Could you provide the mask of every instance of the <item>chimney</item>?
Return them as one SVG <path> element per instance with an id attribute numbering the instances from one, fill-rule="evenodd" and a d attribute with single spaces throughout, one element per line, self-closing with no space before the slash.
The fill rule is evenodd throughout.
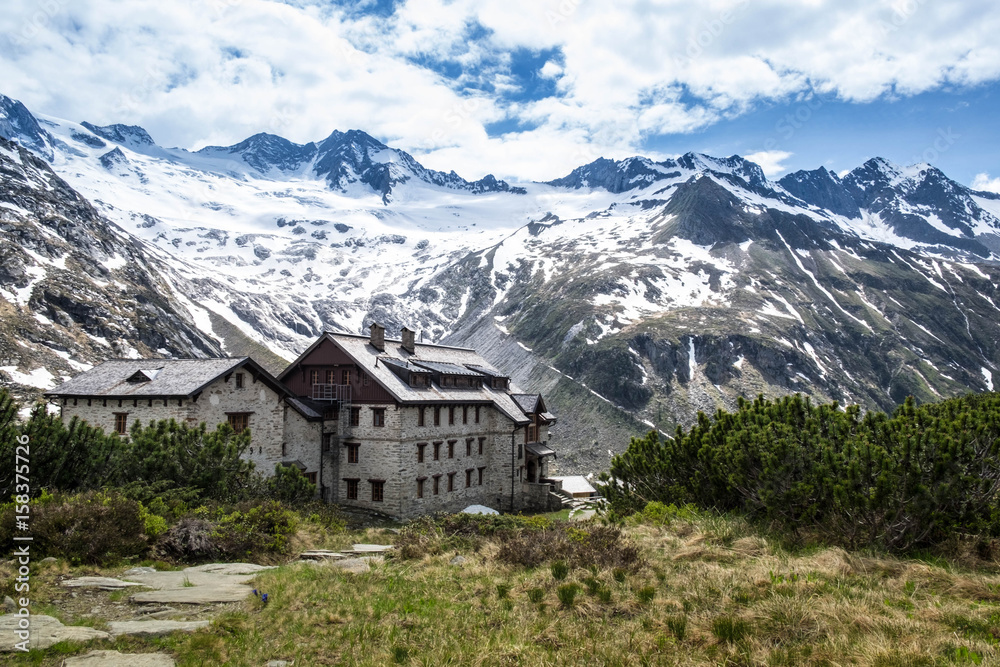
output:
<path id="1" fill-rule="evenodd" d="M 370 326 L 370 341 L 371 345 L 381 352 L 385 350 L 385 328 L 378 324 L 373 322 Z"/>
<path id="2" fill-rule="evenodd" d="M 402 347 L 411 354 L 415 354 L 415 332 L 405 327 L 401 328 Z"/>

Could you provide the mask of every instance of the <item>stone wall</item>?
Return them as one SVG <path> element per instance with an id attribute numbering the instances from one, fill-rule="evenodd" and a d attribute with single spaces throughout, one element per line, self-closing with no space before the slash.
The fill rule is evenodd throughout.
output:
<path id="1" fill-rule="evenodd" d="M 248 421 L 251 432 L 251 442 L 245 458 L 253 461 L 257 469 L 268 476 L 273 474 L 274 465 L 283 460 L 281 448 L 285 431 L 284 403 L 276 392 L 262 383 L 256 382 L 246 373 L 244 387 L 236 390 L 234 377 L 230 376 L 229 381 L 219 378 L 202 392 L 197 400 L 179 399 L 60 399 L 61 418 L 66 424 L 75 416 L 110 433 L 115 429 L 115 413 L 126 413 L 128 429 L 137 420 L 146 426 L 153 421 L 171 419 L 194 427 L 204 421 L 210 430 L 228 421 L 228 413 L 250 412 Z"/>

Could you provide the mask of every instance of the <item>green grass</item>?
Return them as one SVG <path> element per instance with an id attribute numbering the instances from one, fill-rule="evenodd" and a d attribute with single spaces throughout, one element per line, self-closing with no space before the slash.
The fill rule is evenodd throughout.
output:
<path id="1" fill-rule="evenodd" d="M 998 664 L 1000 657 L 1000 574 L 994 564 L 951 563 L 946 565 L 819 548 L 790 552 L 736 519 L 697 517 L 663 526 L 639 523 L 627 527 L 627 537 L 641 548 L 645 565 L 630 570 L 566 562 L 564 579 L 553 577 L 553 561 L 530 567 L 504 564 L 497 557 L 502 535 L 470 540 L 462 552 L 468 560 L 461 568 L 449 564 L 455 552 L 430 550 L 423 557 L 390 559 L 359 575 L 320 565 L 291 564 L 259 574 L 252 586 L 270 593 L 267 606 L 252 597 L 219 614 L 209 629 L 155 639 L 124 638 L 81 645 L 64 645 L 26 655 L 4 654 L 3 664 L 57 666 L 67 655 L 112 648 L 125 652 L 166 651 L 182 666 L 225 665 L 255 667 L 272 660 L 294 661 L 298 665 L 659 665 L 857 665 L 861 666 Z M 47 608 L 45 599 L 64 594 L 57 577 L 84 573 L 60 568 L 39 575 L 37 609 Z M 348 533 L 345 539 L 360 541 L 365 533 Z M 9 573 L 0 566 L 0 580 Z"/>

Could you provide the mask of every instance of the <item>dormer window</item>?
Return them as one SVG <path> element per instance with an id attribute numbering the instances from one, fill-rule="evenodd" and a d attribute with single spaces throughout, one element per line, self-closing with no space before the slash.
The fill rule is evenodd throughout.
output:
<path id="1" fill-rule="evenodd" d="M 158 368 L 156 369 L 143 369 L 137 370 L 134 374 L 127 378 L 127 382 L 132 383 L 141 383 L 148 382 L 154 379 L 162 369 Z"/>

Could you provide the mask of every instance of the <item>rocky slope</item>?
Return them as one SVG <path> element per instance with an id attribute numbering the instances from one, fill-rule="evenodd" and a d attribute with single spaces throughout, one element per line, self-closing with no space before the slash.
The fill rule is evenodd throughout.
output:
<path id="1" fill-rule="evenodd" d="M 138 340 L 128 344 L 138 352 L 270 349 L 285 359 L 298 353 L 324 329 L 362 330 L 373 320 L 395 331 L 406 324 L 427 339 L 475 346 L 528 389 L 544 392 L 560 420 L 553 438 L 563 470 L 588 472 L 604 467 L 609 451 L 624 449 L 630 434 L 692 420 L 697 411 L 734 406 L 737 396 L 797 392 L 888 410 L 910 393 L 922 400 L 991 389 L 999 367 L 1000 198 L 956 184 L 929 164 L 903 168 L 875 158 L 841 178 L 825 169 L 794 173 L 774 183 L 748 160 L 691 154 L 659 162 L 643 158 L 596 161 L 550 183 L 507 184 L 488 177 L 475 181 L 426 169 L 412 157 L 354 130 L 303 146 L 263 133 L 232 146 L 191 152 L 160 147 L 139 127 L 78 124 L 28 113 L 9 99 L 0 106 L 0 130 L 49 159 L 52 167 L 114 223 L 109 233 L 141 255 L 180 305 L 178 320 L 190 322 L 204 340 L 172 334 L 173 348 Z"/>

